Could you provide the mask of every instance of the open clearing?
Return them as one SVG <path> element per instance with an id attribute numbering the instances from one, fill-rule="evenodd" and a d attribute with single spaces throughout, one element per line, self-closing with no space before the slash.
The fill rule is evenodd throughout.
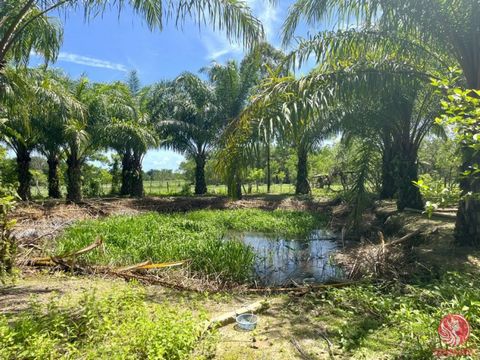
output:
<path id="1" fill-rule="evenodd" d="M 461 310 L 468 313 L 472 326 L 480 324 L 479 261 L 478 252 L 456 250 L 452 243 L 453 222 L 442 219 L 426 219 L 417 214 L 392 214 L 385 230 L 404 235 L 420 228 L 425 235 L 420 242 L 410 245 L 409 257 L 434 279 L 430 284 L 423 284 L 421 279 L 406 284 L 403 280 L 384 282 L 363 280 L 346 288 L 329 288 L 308 292 L 267 293 L 251 294 L 241 288 L 227 292 L 178 291 L 154 285 L 129 284 L 120 279 L 102 275 L 86 276 L 24 268 L 16 285 L 1 290 L 0 309 L 14 323 L 24 316 L 29 317 L 30 339 L 23 344 L 27 350 L 42 339 L 43 326 L 35 325 L 40 319 L 33 313 L 39 308 L 41 312 L 60 313 L 51 307 L 52 301 L 60 308 L 67 305 L 69 310 L 59 323 L 59 329 L 70 328 L 69 322 L 85 310 L 85 298 L 94 293 L 97 305 L 89 304 L 105 318 L 113 315 L 101 312 L 103 301 L 125 303 L 124 318 L 128 320 L 131 315 L 130 298 L 124 299 L 118 294 L 133 294 L 136 303 L 160 312 L 162 318 L 180 315 L 182 319 L 191 318 L 190 325 L 181 325 L 189 341 L 183 342 L 173 334 L 171 342 L 185 351 L 177 358 L 260 359 L 350 359 L 429 358 L 433 349 L 440 345 L 436 333 L 437 323 L 445 313 Z M 272 197 L 250 199 L 239 202 L 229 202 L 223 199 L 206 198 L 189 202 L 183 199 L 149 199 L 142 203 L 155 206 L 160 212 L 187 222 L 197 218 L 202 219 L 202 211 L 180 214 L 189 209 L 245 209 L 230 218 L 245 228 L 272 227 L 255 208 L 280 211 L 276 216 L 287 216 L 292 209 L 316 211 L 320 219 L 325 219 L 325 214 L 343 212 L 329 203 Z M 56 205 L 44 208 L 33 206 L 17 210 L 17 214 L 28 213 L 30 220 L 19 223 L 24 235 L 28 226 L 53 222 L 58 225 L 42 228 L 43 232 L 24 237 L 22 243 L 30 254 L 38 247 L 56 243 L 52 236 L 59 236 L 63 231 L 62 222 L 80 221 L 114 215 L 125 214 L 146 218 L 141 214 L 153 208 L 133 208 L 134 200 L 106 201 L 106 206 L 93 202 L 75 207 Z M 89 358 L 108 358 L 115 349 L 127 352 L 123 346 L 133 346 L 138 341 L 152 340 L 149 334 L 137 334 L 127 341 L 122 331 L 137 331 L 133 323 L 116 324 L 118 331 L 115 335 L 94 322 L 91 331 L 110 343 L 104 348 L 93 349 L 88 342 L 76 341 L 73 351 L 64 347 L 62 339 L 52 330 L 43 351 L 60 346 L 57 358 L 73 356 L 79 351 Z M 199 331 L 206 320 L 260 300 L 268 300 L 269 308 L 259 314 L 260 322 L 254 332 L 241 332 L 232 324 L 216 329 L 198 339 Z M 347 242 L 347 247 L 337 255 L 340 261 L 352 266 L 356 247 Z M 229 210 L 224 212 L 210 213 L 210 223 L 225 223 Z M 377 218 L 391 212 L 388 203 L 376 209 Z M 311 212 L 293 221 L 306 227 Z M 149 328 L 154 324 L 142 313 L 142 326 Z M 71 220 L 66 215 L 70 209 L 83 215 Z M 477 334 L 474 327 L 470 346 L 477 345 Z M 282 227 L 282 220 L 273 226 L 287 233 L 290 227 Z M 242 213 L 253 218 L 249 223 L 242 219 Z M 155 310 L 156 304 L 165 304 L 166 308 Z M 41 237 L 32 249 L 32 240 Z M 106 236 L 111 232 L 108 227 L 103 229 Z M 8 360 L 15 351 L 5 353 Z M 32 212 L 38 213 L 37 218 L 31 217 Z M 105 261 L 94 257 L 90 261 Z M 168 346 L 163 346 L 161 351 L 168 351 Z M 4 341 L 4 352 L 9 350 Z M 74 246 L 85 245 L 88 241 Z"/>

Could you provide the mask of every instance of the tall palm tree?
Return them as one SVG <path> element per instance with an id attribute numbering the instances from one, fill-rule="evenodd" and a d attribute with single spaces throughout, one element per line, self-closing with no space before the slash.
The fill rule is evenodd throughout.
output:
<path id="1" fill-rule="evenodd" d="M 224 126 L 228 124 L 238 117 L 249 103 L 249 99 L 253 94 L 255 86 L 259 85 L 262 79 L 266 78 L 272 70 L 277 68 L 280 63 L 284 60 L 284 54 L 266 43 L 261 43 L 253 48 L 251 52 L 239 64 L 235 61 L 230 61 L 224 65 L 216 63 L 202 70 L 209 76 L 210 80 L 215 86 L 218 103 L 221 108 Z M 231 152 L 225 157 L 221 157 L 222 161 L 219 165 L 226 177 L 229 196 L 233 198 L 241 198 L 242 166 L 246 161 L 246 153 Z M 235 154 L 239 156 L 234 158 L 230 157 Z"/>
<path id="2" fill-rule="evenodd" d="M 21 91 L 15 91 L 12 101 L 7 103 L 5 116 L 7 121 L 3 122 L 0 129 L 7 143 L 16 155 L 19 186 L 18 193 L 23 200 L 31 199 L 30 188 L 31 177 L 30 168 L 31 154 L 34 149 L 45 149 L 39 144 L 45 144 L 42 130 L 53 118 L 69 116 L 70 113 L 77 113 L 82 111 L 82 106 L 70 96 L 67 90 L 53 79 L 53 72 L 47 72 L 43 69 L 30 69 L 21 71 L 17 70 L 16 75 L 22 75 L 22 84 Z M 58 133 L 59 139 L 63 138 Z M 47 136 L 53 136 L 52 132 Z"/>
<path id="3" fill-rule="evenodd" d="M 193 74 L 189 73 L 184 73 L 174 81 L 170 96 L 164 97 L 164 101 L 170 101 L 168 112 L 164 114 L 167 118 L 160 121 L 158 125 L 163 142 L 163 146 L 184 153 L 195 161 L 195 195 L 203 195 L 208 191 L 205 176 L 205 167 L 208 156 L 217 142 L 218 136 L 224 125 L 223 120 L 219 115 L 219 109 L 214 87 Z"/>
<path id="4" fill-rule="evenodd" d="M 119 83 L 103 86 L 101 92 L 108 120 L 104 128 L 104 145 L 117 151 L 122 159 L 122 182 L 120 191 L 121 195 L 140 197 L 144 196 L 142 163 L 147 150 L 158 145 L 158 139 L 154 123 L 146 105 L 150 95 L 148 89 L 141 89 L 136 72 L 131 72 L 127 84 Z"/>
<path id="5" fill-rule="evenodd" d="M 304 44 L 302 54 L 298 56 L 304 59 L 308 53 L 313 51 L 317 53 L 318 58 L 332 58 L 352 53 L 352 47 L 358 48 L 358 43 L 365 48 L 374 48 L 384 51 L 384 57 L 394 58 L 406 54 L 411 64 L 423 63 L 427 60 L 435 62 L 440 65 L 436 72 L 429 72 L 428 76 L 447 71 L 449 66 L 456 65 L 462 70 L 464 78 L 464 87 L 476 90 L 480 90 L 480 28 L 477 21 L 480 16 L 480 3 L 475 0 L 457 0 L 453 1 L 435 0 L 414 0 L 384 1 L 368 0 L 362 1 L 346 0 L 298 0 L 292 8 L 284 26 L 285 43 L 291 39 L 300 21 L 304 18 L 311 26 L 326 19 L 335 17 L 341 20 L 356 18 L 358 24 L 364 24 L 363 28 L 359 28 L 355 31 L 345 31 L 331 35 L 321 36 Z M 455 232 L 458 242 L 462 244 L 480 244 L 480 224 L 478 220 L 480 213 L 480 200 L 475 196 L 465 196 L 471 193 L 480 193 L 480 175 L 476 174 L 471 180 L 459 183 L 464 196 L 460 201 Z M 480 153 L 471 151 L 466 145 L 462 150 L 463 158 L 462 170 L 467 170 L 480 162 Z"/>
<path id="6" fill-rule="evenodd" d="M 69 118 L 78 116 L 85 112 L 84 106 L 73 95 L 68 87 L 68 78 L 61 72 L 57 70 L 43 70 L 41 74 L 44 91 L 48 97 L 39 100 L 43 109 L 41 116 L 35 117 L 34 126 L 39 133 L 38 141 L 36 149 L 46 157 L 48 166 L 48 196 L 52 198 L 61 198 L 59 172 L 59 165 L 62 154 L 62 148 L 65 144 L 65 127 Z"/>
<path id="7" fill-rule="evenodd" d="M 81 104 L 85 108 L 85 112 L 79 112 L 74 116 L 69 117 L 64 127 L 64 136 L 65 140 L 64 151 L 66 156 L 67 170 L 67 200 L 73 202 L 79 202 L 83 199 L 82 188 L 82 167 L 88 158 L 94 151 L 100 147 L 103 142 L 103 130 L 107 121 L 107 116 L 104 110 L 103 104 L 103 100 L 100 93 L 101 85 L 91 85 L 84 76 L 78 80 L 70 82 L 69 88 L 75 100 Z"/>

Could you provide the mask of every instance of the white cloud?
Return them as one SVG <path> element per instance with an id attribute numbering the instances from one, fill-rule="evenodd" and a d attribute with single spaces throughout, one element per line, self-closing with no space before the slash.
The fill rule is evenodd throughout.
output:
<path id="1" fill-rule="evenodd" d="M 76 54 L 65 52 L 60 52 L 58 57 L 58 61 L 70 62 L 71 63 L 89 66 L 90 67 L 94 67 L 107 69 L 124 72 L 129 71 L 125 65 L 108 61 Z"/>
<path id="2" fill-rule="evenodd" d="M 206 29 L 202 36 L 203 45 L 204 45 L 207 51 L 207 60 L 217 60 L 225 55 L 238 56 L 243 53 L 243 49 L 241 45 L 237 43 L 232 43 L 220 32 L 216 32 Z M 277 28 L 279 18 L 278 15 L 278 8 L 265 0 L 245 0 L 250 7 L 255 15 L 263 24 L 267 39 L 269 42 L 274 43 L 278 40 Z"/>

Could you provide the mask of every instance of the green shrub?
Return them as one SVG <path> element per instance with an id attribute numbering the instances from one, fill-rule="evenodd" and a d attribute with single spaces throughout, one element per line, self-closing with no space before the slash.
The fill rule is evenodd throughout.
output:
<path id="1" fill-rule="evenodd" d="M 16 359 L 140 359 L 186 359 L 195 346 L 202 327 L 202 319 L 194 317 L 190 311 L 184 310 L 177 306 L 146 302 L 144 293 L 140 289 L 130 288 L 112 291 L 101 297 L 91 292 L 84 293 L 78 302 L 54 300 L 47 304 L 33 303 L 30 309 L 23 312 L 10 323 L 6 316 L 0 316 L 0 358 L 5 360 Z"/>

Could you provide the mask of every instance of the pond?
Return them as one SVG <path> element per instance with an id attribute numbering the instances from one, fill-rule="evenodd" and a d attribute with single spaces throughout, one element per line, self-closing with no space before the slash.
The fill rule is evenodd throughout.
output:
<path id="1" fill-rule="evenodd" d="M 289 286 L 295 284 L 301 284 L 324 283 L 330 280 L 337 279 L 343 276 L 341 269 L 332 262 L 331 255 L 338 247 L 335 235 L 325 230 L 314 230 L 304 239 L 288 239 L 284 237 L 268 234 L 247 232 L 230 234 L 228 238 L 235 238 L 252 247 L 256 255 L 254 270 L 257 284 L 264 286 Z"/>

